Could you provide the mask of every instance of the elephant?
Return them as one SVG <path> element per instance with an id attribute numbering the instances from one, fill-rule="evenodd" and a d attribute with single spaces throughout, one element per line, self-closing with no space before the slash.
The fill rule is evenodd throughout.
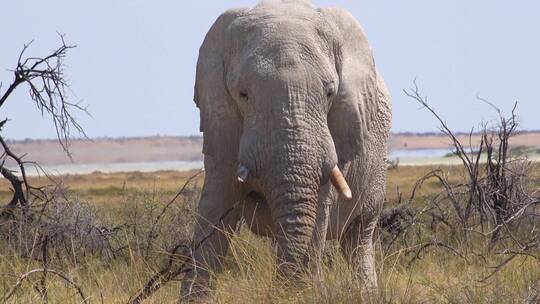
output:
<path id="1" fill-rule="evenodd" d="M 273 0 L 261 2 L 252 8 L 231 9 L 222 14 L 210 28 L 200 48 L 196 71 L 194 100 L 200 112 L 200 130 L 203 134 L 203 148 L 205 175 L 193 235 L 192 263 L 182 283 L 181 295 L 207 294 L 212 273 L 221 270 L 223 258 L 227 252 L 231 235 L 238 231 L 239 222 L 243 218 L 253 233 L 274 238 L 279 272 L 289 277 L 297 276 L 313 265 L 317 271 L 325 241 L 338 239 L 345 258 L 350 262 L 368 294 L 378 291 L 374 259 L 373 234 L 385 199 L 387 146 L 391 122 L 391 105 L 390 94 L 376 68 L 372 51 L 362 28 L 349 12 L 340 8 L 315 8 L 309 0 Z"/>

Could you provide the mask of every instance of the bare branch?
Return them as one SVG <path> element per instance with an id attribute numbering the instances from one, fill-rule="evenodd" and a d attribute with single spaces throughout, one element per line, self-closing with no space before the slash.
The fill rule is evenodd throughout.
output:
<path id="1" fill-rule="evenodd" d="M 5 295 L 0 301 L 5 304 L 13 295 L 26 279 L 31 275 L 35 273 L 40 273 L 47 272 L 55 275 L 62 279 L 71 285 L 77 292 L 81 298 L 84 303 L 89 303 L 88 298 L 84 294 L 81 287 L 78 285 L 71 279 L 66 275 L 61 272 L 57 271 L 53 269 L 45 269 L 39 268 L 41 269 L 35 269 L 27 272 L 20 276 L 16 283 Z"/>
<path id="2" fill-rule="evenodd" d="M 69 149 L 70 141 L 73 131 L 81 135 L 86 136 L 82 127 L 77 121 L 73 113 L 74 110 L 88 114 L 87 109 L 78 102 L 74 103 L 69 101 L 68 97 L 70 89 L 64 73 L 64 60 L 68 51 L 76 47 L 75 45 L 69 45 L 65 43 L 64 35 L 60 34 L 61 46 L 45 57 L 25 57 L 25 54 L 32 42 L 24 45 L 22 50 L 19 55 L 17 65 L 13 71 L 14 79 L 7 89 L 0 97 L 0 107 L 2 107 L 12 93 L 19 85 L 26 84 L 29 88 L 29 95 L 42 115 L 48 114 L 51 118 L 56 131 L 59 142 L 66 153 L 70 156 Z"/>

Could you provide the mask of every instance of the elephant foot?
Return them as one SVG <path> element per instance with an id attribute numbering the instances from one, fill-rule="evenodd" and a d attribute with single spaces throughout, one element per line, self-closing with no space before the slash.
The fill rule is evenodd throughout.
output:
<path id="1" fill-rule="evenodd" d="M 376 303 L 376 299 L 380 298 L 379 297 L 379 293 L 378 284 L 375 275 L 375 280 L 371 277 L 374 275 L 370 275 L 370 277 L 366 278 L 362 278 L 360 281 L 362 285 L 361 286 L 361 295 L 362 299 L 367 299 L 373 302 L 374 303 Z"/>
<path id="2" fill-rule="evenodd" d="M 210 292 L 211 294 L 210 281 L 208 275 L 196 275 L 192 273 L 194 272 L 189 272 L 186 276 L 182 282 L 180 298 L 178 303 L 195 303 L 199 304 L 206 303 L 211 303 Z"/>
<path id="3" fill-rule="evenodd" d="M 324 274 L 318 274 L 314 273 L 313 276 L 312 283 L 312 287 L 316 296 L 321 299 L 326 299 L 330 293 L 327 284 L 326 285 Z"/>
<path id="4" fill-rule="evenodd" d="M 361 298 L 363 302 L 368 303 L 378 303 L 379 296 L 379 292 L 377 279 L 377 275 L 375 271 L 375 267 L 373 257 L 369 255 L 361 255 L 354 261 L 356 269 L 354 277 L 357 285 L 360 291 Z"/>
<path id="5" fill-rule="evenodd" d="M 323 262 L 322 253 L 314 253 L 311 258 L 309 262 L 309 270 L 314 286 L 321 285 L 324 283 L 325 276 L 324 273 L 324 266 Z"/>
<path id="6" fill-rule="evenodd" d="M 185 290 L 183 285 L 182 287 L 182 293 L 178 302 L 183 304 L 185 303 L 196 304 L 211 303 L 210 289 L 208 287 L 197 284 L 198 285 L 194 285 L 186 290 Z"/>

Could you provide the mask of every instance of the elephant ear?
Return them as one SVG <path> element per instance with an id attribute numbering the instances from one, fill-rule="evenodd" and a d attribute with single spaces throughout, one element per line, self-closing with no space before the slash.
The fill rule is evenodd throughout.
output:
<path id="1" fill-rule="evenodd" d="M 200 111 L 200 130 L 203 134 L 203 153 L 214 158 L 219 162 L 235 163 L 237 159 L 238 149 L 242 128 L 242 119 L 236 106 L 226 87 L 225 80 L 225 58 L 228 39 L 229 28 L 232 22 L 241 14 L 242 10 L 229 10 L 221 15 L 215 22 L 207 34 L 199 51 L 199 55 L 197 64 L 194 100 Z"/>
<path id="2" fill-rule="evenodd" d="M 363 155 L 366 149 L 367 139 L 378 111 L 377 75 L 372 54 L 365 35 L 359 24 L 352 15 L 343 9 L 334 8 L 320 9 L 330 25 L 335 26 L 336 34 L 335 50 L 336 56 L 336 67 L 340 80 L 338 91 L 328 115 L 328 125 L 333 138 L 340 163 L 348 162 L 358 155 Z"/>

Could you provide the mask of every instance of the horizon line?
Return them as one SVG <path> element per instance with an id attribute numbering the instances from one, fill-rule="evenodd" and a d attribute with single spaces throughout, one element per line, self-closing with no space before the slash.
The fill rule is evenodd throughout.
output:
<path id="1" fill-rule="evenodd" d="M 85 137 L 73 137 L 68 140 L 71 141 L 100 140 L 136 140 L 141 139 L 164 138 L 193 139 L 199 139 L 203 137 L 203 134 L 183 135 L 168 135 L 156 134 L 154 135 L 128 136 L 107 136 Z M 426 131 L 422 132 L 408 131 L 402 131 L 398 132 L 390 132 L 390 135 L 395 136 L 447 136 L 443 131 Z M 58 141 L 58 138 L 33 138 L 29 137 L 22 139 L 16 139 L 7 137 L 5 142 L 20 142 L 43 141 Z M 466 132 L 460 131 L 458 132 L 453 132 L 453 134 L 458 136 L 467 135 L 467 136 L 471 135 L 475 136 L 483 134 L 479 131 L 471 132 Z M 540 129 L 534 129 L 532 130 L 520 130 L 515 132 L 515 134 L 531 134 L 540 133 Z"/>

